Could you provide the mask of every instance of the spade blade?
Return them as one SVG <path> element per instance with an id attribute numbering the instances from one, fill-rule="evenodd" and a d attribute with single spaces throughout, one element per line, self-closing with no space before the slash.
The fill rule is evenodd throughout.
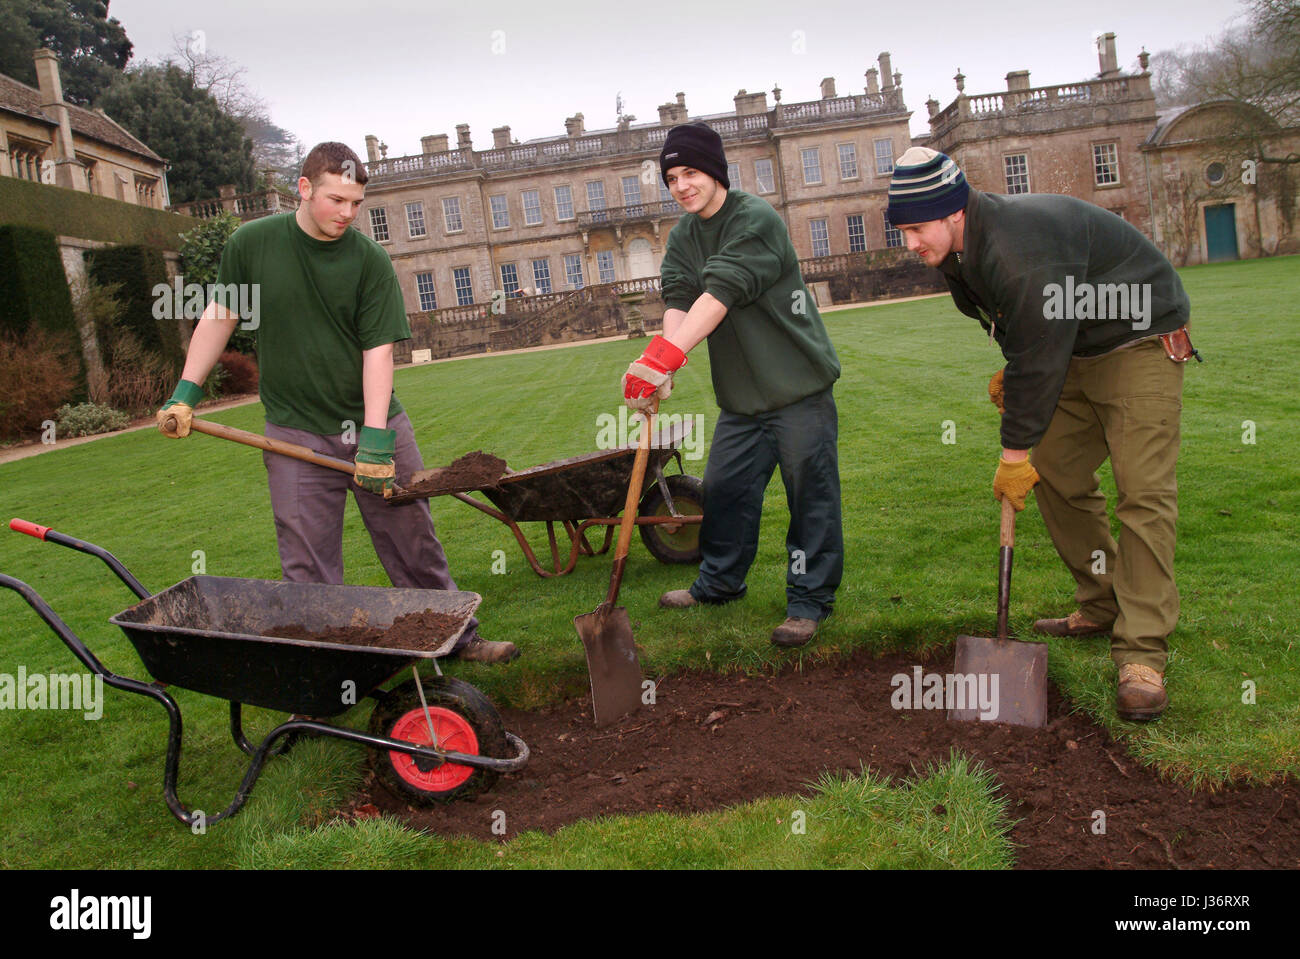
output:
<path id="1" fill-rule="evenodd" d="M 609 724 L 640 707 L 642 692 L 642 675 L 628 612 L 624 607 L 613 607 L 603 603 L 592 612 L 575 617 L 574 624 L 586 652 L 592 692 L 594 722 L 597 727 Z"/>

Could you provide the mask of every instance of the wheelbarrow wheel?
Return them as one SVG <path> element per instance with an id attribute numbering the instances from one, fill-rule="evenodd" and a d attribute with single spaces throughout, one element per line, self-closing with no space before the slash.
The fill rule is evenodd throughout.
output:
<path id="1" fill-rule="evenodd" d="M 450 677 L 436 677 L 422 680 L 424 696 L 430 710 L 427 718 L 413 679 L 392 689 L 374 709 L 370 722 L 370 733 L 421 745 L 430 744 L 430 719 L 440 748 L 456 752 L 503 758 L 507 756 L 506 734 L 501 718 L 488 698 L 469 683 Z M 456 763 L 438 764 L 397 751 L 370 750 L 370 762 L 380 782 L 397 797 L 417 805 L 431 805 L 474 796 L 493 786 L 499 774 Z"/>
<path id="2" fill-rule="evenodd" d="M 694 564 L 700 562 L 699 524 L 681 524 L 675 529 L 661 525 L 642 525 L 638 527 L 645 547 L 660 562 L 674 564 Z M 680 474 L 666 477 L 666 482 L 678 515 L 703 515 L 703 484 L 701 478 Z M 651 483 L 640 504 L 639 516 L 672 516 L 657 482 Z"/>

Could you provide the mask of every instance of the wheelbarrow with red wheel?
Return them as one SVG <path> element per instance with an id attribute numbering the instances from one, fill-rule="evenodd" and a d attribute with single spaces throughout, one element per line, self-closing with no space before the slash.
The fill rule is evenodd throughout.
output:
<path id="1" fill-rule="evenodd" d="M 416 662 L 442 657 L 454 648 L 482 598 L 471 592 L 311 584 L 197 575 L 153 595 L 107 550 L 36 524 L 13 519 L 10 529 L 99 557 L 142 601 L 109 619 L 126 633 L 154 682 L 143 682 L 109 672 L 29 584 L 0 573 L 0 585 L 18 592 L 81 661 L 108 686 L 156 700 L 167 713 L 169 725 L 163 796 L 173 815 L 187 825 L 214 823 L 232 816 L 246 803 L 267 759 L 284 752 L 297 737 L 327 736 L 366 746 L 380 783 L 409 803 L 432 804 L 470 796 L 489 788 L 501 774 L 521 770 L 530 756 L 525 742 L 507 731 L 491 702 L 470 684 L 442 675 L 420 678 Z M 252 758 L 232 803 L 212 816 L 183 806 L 177 792 L 182 735 L 182 715 L 168 685 L 229 700 L 231 734 L 237 746 Z M 366 628 L 378 633 L 392 629 L 395 619 L 408 615 L 432 616 L 439 629 L 430 648 L 394 648 L 337 641 L 342 629 Z M 243 733 L 242 714 L 244 704 L 294 714 L 254 747 Z M 363 696 L 377 700 L 367 733 L 321 721 L 351 709 Z M 385 691 L 379 687 L 409 666 L 414 678 Z"/>
<path id="2" fill-rule="evenodd" d="M 469 491 L 486 496 L 491 506 L 464 492 L 444 493 L 502 522 L 511 530 L 531 568 L 541 577 L 564 576 L 574 569 L 579 555 L 594 556 L 608 551 L 623 508 L 638 444 L 580 455 L 518 471 L 509 471 L 489 485 Z M 696 564 L 700 561 L 699 526 L 703 518 L 703 484 L 699 478 L 684 474 L 679 446 L 690 430 L 690 420 L 672 423 L 654 440 L 647 467 L 646 491 L 639 501 L 636 522 L 646 549 L 662 563 Z M 519 524 L 545 522 L 551 559 L 550 568 L 543 568 Z M 604 527 L 603 545 L 594 549 L 585 536 L 588 530 L 598 526 Z M 567 562 L 557 537 L 557 523 L 570 540 Z M 421 494 L 396 494 L 389 502 L 398 504 Z M 675 458 L 679 473 L 665 475 L 664 467 Z"/>

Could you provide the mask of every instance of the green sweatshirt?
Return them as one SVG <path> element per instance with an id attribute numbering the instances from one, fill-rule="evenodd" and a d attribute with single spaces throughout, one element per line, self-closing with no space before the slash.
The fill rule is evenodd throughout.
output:
<path id="1" fill-rule="evenodd" d="M 782 218 L 767 201 L 738 190 L 731 190 L 720 210 L 707 220 L 686 213 L 670 233 L 661 269 L 662 296 L 668 309 L 688 310 L 705 291 L 727 306 L 727 315 L 707 339 L 717 405 L 730 412 L 750 416 L 779 409 L 829 388 L 841 374 L 839 362 L 815 303 L 800 274 L 798 260 Z"/>
<path id="2" fill-rule="evenodd" d="M 1008 196 L 971 191 L 967 204 L 962 253 L 951 253 L 940 266 L 958 308 L 990 330 L 1006 359 L 1001 437 L 1005 449 L 1029 449 L 1038 443 L 1052 419 L 1072 357 L 1098 356 L 1133 341 L 1178 329 L 1187 322 L 1191 305 L 1173 266 L 1148 238 L 1122 218 L 1093 204 L 1069 196 L 1040 194 Z"/>

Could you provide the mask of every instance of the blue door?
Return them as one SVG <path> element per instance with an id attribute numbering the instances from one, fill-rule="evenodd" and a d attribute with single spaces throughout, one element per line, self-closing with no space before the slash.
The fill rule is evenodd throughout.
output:
<path id="1" fill-rule="evenodd" d="M 1207 258 L 1209 262 L 1239 259 L 1235 221 L 1235 204 L 1221 204 L 1204 208 L 1207 243 Z"/>

